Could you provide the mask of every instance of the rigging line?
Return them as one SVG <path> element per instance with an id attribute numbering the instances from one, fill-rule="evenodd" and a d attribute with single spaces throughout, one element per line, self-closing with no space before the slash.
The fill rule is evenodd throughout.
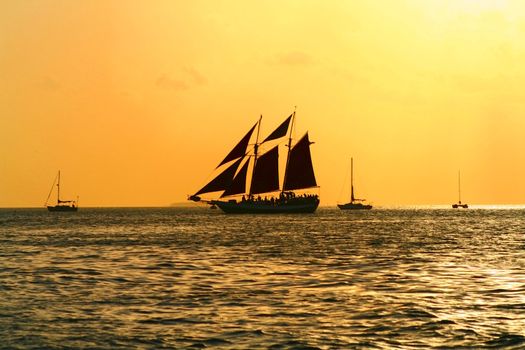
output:
<path id="1" fill-rule="evenodd" d="M 58 174 L 57 174 L 52 185 L 47 198 L 45 202 L 44 206 L 47 206 L 48 202 L 49 199 L 52 193 L 52 192 L 57 180 Z"/>

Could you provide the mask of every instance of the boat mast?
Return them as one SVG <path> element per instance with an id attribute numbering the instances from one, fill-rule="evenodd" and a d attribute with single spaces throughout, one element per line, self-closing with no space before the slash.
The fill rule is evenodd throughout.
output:
<path id="1" fill-rule="evenodd" d="M 284 193 L 284 184 L 286 184 L 287 172 L 289 164 L 291 150 L 292 144 L 292 134 L 295 121 L 296 107 L 295 105 L 294 110 L 292 117 L 290 131 L 289 138 L 287 146 L 288 148 L 286 164 L 285 169 L 283 185 L 283 189 L 282 189 L 281 193 Z"/>
<path id="2" fill-rule="evenodd" d="M 354 194 L 353 179 L 353 157 L 351 157 L 351 202 L 352 204 L 355 200 Z"/>
<path id="3" fill-rule="evenodd" d="M 254 147 L 254 159 L 252 173 L 252 180 L 255 173 L 255 168 L 257 160 L 258 152 L 258 140 L 260 131 L 260 127 L 262 120 L 262 115 L 261 115 L 258 123 L 256 141 Z M 250 199 L 252 196 L 252 187 L 250 184 L 250 190 L 248 194 Z"/>
<path id="4" fill-rule="evenodd" d="M 459 204 L 461 204 L 461 187 L 460 176 L 460 172 L 458 169 L 458 194 Z"/>
<path id="5" fill-rule="evenodd" d="M 57 190 L 58 188 L 57 195 L 57 204 L 61 203 L 60 202 L 60 171 L 59 169 L 58 175 Z"/>

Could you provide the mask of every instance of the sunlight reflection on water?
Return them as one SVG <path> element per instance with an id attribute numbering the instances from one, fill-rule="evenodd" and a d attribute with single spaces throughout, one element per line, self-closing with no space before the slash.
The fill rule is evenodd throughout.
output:
<path id="1" fill-rule="evenodd" d="M 219 347 L 228 348 L 322 348 L 375 347 L 379 348 L 452 347 L 491 348 L 508 346 L 525 347 L 525 290 L 524 253 L 525 211 L 513 209 L 478 209 L 463 211 L 436 209 L 384 209 L 361 212 L 345 212 L 324 208 L 311 215 L 226 215 L 210 210 L 165 208 L 161 209 L 84 209 L 73 215 L 57 215 L 38 210 L 0 210 L 0 338 L 5 341 L 0 347 L 149 348 Z"/>

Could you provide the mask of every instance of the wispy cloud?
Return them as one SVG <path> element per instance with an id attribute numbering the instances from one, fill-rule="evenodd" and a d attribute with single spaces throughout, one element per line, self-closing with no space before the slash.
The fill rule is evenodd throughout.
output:
<path id="1" fill-rule="evenodd" d="M 186 67 L 184 70 L 192 79 L 197 85 L 203 85 L 207 83 L 207 80 L 205 76 L 204 76 L 198 71 L 193 67 Z"/>
<path id="2" fill-rule="evenodd" d="M 177 74 L 177 78 L 173 77 L 167 73 L 163 73 L 156 81 L 156 86 L 161 89 L 170 90 L 177 90 L 175 91 L 187 90 L 197 85 L 205 85 L 207 81 L 206 77 L 193 67 L 189 66 L 182 69 L 182 73 Z"/>
<path id="3" fill-rule="evenodd" d="M 293 51 L 291 52 L 283 53 L 275 56 L 270 62 L 274 64 L 277 64 L 291 66 L 301 66 L 310 65 L 316 62 L 314 60 L 309 54 L 299 51 Z"/>
<path id="4" fill-rule="evenodd" d="M 49 76 L 45 76 L 36 82 L 36 86 L 41 89 L 43 90 L 54 91 L 59 90 L 61 87 L 60 83 L 56 80 Z"/>
<path id="5" fill-rule="evenodd" d="M 187 83 L 181 80 L 175 79 L 166 74 L 162 74 L 157 80 L 155 85 L 159 88 L 169 90 L 187 90 L 189 87 Z"/>

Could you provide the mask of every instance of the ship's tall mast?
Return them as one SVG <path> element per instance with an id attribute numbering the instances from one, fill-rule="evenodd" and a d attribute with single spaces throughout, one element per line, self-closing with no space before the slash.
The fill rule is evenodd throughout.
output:
<path id="1" fill-rule="evenodd" d="M 253 179 L 255 172 L 255 168 L 257 160 L 258 154 L 258 140 L 260 131 L 260 127 L 262 120 L 262 115 L 261 115 L 258 123 L 256 141 L 255 140 L 254 151 L 254 159 L 252 173 L 252 179 Z M 252 186 L 250 186 L 249 197 L 252 197 Z"/>
<path id="2" fill-rule="evenodd" d="M 290 157 L 291 150 L 292 144 L 292 134 L 295 121 L 296 108 L 295 106 L 292 116 L 290 131 L 288 143 L 287 145 L 288 149 L 286 163 L 284 176 L 283 187 L 281 193 L 284 193 L 284 184 L 286 184 L 287 171 L 288 169 Z"/>

